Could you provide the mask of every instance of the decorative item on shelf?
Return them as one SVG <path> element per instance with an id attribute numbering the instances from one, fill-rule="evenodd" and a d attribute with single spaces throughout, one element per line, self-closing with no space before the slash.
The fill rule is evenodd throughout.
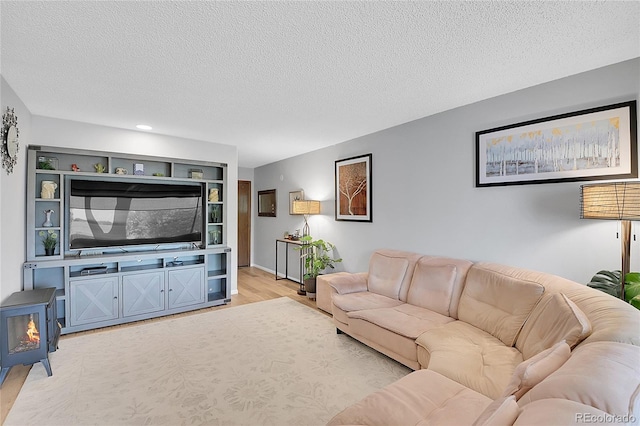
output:
<path id="1" fill-rule="evenodd" d="M 216 188 L 211 188 L 209 191 L 209 193 L 208 198 L 209 202 L 218 202 L 219 200 L 219 190 Z"/>
<path id="2" fill-rule="evenodd" d="M 220 244 L 220 240 L 221 232 L 220 230 L 211 230 L 210 232 L 209 230 L 210 240 L 210 244 Z"/>
<path id="3" fill-rule="evenodd" d="M 52 213 L 54 213 L 54 210 L 50 209 L 46 209 L 48 210 L 44 210 L 44 211 L 46 218 L 45 222 L 42 225 L 42 227 L 52 227 L 53 225 L 51 218 Z"/>
<path id="4" fill-rule="evenodd" d="M 603 183 L 585 185 L 581 186 L 580 206 L 581 218 L 592 219 L 619 220 L 622 226 L 621 235 L 622 264 L 619 295 L 624 301 L 625 293 L 625 279 L 630 270 L 631 238 L 631 221 L 640 221 L 640 181 L 624 181 L 626 182 Z"/>
<path id="5" fill-rule="evenodd" d="M 203 171 L 202 169 L 190 169 L 189 172 L 189 177 L 192 179 L 203 179 L 204 176 Z"/>
<path id="6" fill-rule="evenodd" d="M 72 171 L 77 172 L 81 171 L 80 170 L 79 166 L 75 163 L 74 162 L 71 166 Z"/>
<path id="7" fill-rule="evenodd" d="M 39 234 L 42 238 L 42 242 L 45 250 L 45 255 L 49 256 L 53 255 L 55 251 L 55 248 L 58 242 L 58 235 L 55 231 L 51 230 L 45 231 L 40 231 Z"/>
<path id="8" fill-rule="evenodd" d="M 156 177 L 163 177 L 165 176 L 164 173 L 161 173 L 158 172 L 151 174 Z"/>
<path id="9" fill-rule="evenodd" d="M 311 235 L 306 235 L 301 238 L 302 246 L 297 248 L 301 253 L 304 263 L 305 268 L 304 281 L 304 290 L 309 298 L 315 299 L 316 289 L 316 277 L 328 268 L 335 269 L 334 263 L 342 262 L 342 259 L 329 256 L 329 251 L 333 255 L 335 247 L 332 243 L 320 239 L 315 241 Z"/>
<path id="10" fill-rule="evenodd" d="M 293 210 L 294 214 L 304 215 L 305 224 L 303 228 L 303 236 L 309 235 L 308 216 L 320 214 L 320 201 L 312 200 L 299 200 L 297 201 L 293 201 Z"/>
<path id="11" fill-rule="evenodd" d="M 144 165 L 141 163 L 134 163 L 134 175 L 144 175 Z"/>
<path id="12" fill-rule="evenodd" d="M 121 175 L 127 175 L 128 173 L 127 169 L 126 169 L 122 167 L 116 167 L 115 169 L 115 173 Z"/>
<path id="13" fill-rule="evenodd" d="M 48 170 L 57 170 L 58 168 L 58 159 L 54 157 L 51 157 L 41 156 L 38 159 L 37 169 Z"/>
<path id="14" fill-rule="evenodd" d="M 95 163 L 94 166 L 96 173 L 103 173 L 106 171 L 106 167 L 103 164 L 99 163 Z"/>
<path id="15" fill-rule="evenodd" d="M 219 205 L 215 205 L 212 207 L 211 218 L 213 223 L 220 223 L 221 221 L 221 206 Z"/>
<path id="16" fill-rule="evenodd" d="M 56 182 L 47 180 L 41 182 L 41 198 L 46 199 L 51 199 L 55 198 L 55 192 L 58 186 Z"/>
<path id="17" fill-rule="evenodd" d="M 14 113 L 14 109 L 7 107 L 4 115 L 3 113 L 3 121 L 0 138 L 2 161 L 2 165 L 6 170 L 7 174 L 13 173 L 13 168 L 17 163 L 17 154 L 19 150 L 19 144 L 18 140 L 19 134 L 19 130 L 17 126 L 17 117 Z"/>

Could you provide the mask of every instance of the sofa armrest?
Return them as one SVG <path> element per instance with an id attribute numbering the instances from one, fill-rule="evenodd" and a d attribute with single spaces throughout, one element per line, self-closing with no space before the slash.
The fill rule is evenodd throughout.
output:
<path id="1" fill-rule="evenodd" d="M 367 291 L 368 289 L 368 273 L 363 272 L 357 273 L 341 274 L 332 279 L 329 283 L 332 288 L 339 294 L 344 294 Z"/>

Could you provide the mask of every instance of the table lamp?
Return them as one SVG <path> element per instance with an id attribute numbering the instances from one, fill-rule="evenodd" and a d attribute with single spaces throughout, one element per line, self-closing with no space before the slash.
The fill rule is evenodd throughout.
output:
<path id="1" fill-rule="evenodd" d="M 617 220 L 621 221 L 621 236 L 622 264 L 620 281 L 621 285 L 621 299 L 625 298 L 624 290 L 626 274 L 630 272 L 631 234 L 631 221 L 640 220 L 640 181 L 624 181 L 626 182 L 604 183 L 582 185 L 580 198 L 581 218 L 594 219 Z"/>
<path id="2" fill-rule="evenodd" d="M 320 214 L 320 201 L 310 200 L 294 200 L 293 203 L 293 214 L 300 214 L 304 215 L 305 224 L 303 230 L 303 236 L 308 236 L 309 234 L 308 216 L 311 215 Z"/>

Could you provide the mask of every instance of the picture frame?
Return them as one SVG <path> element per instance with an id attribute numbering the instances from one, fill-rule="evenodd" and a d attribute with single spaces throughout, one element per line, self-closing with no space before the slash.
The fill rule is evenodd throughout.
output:
<path id="1" fill-rule="evenodd" d="M 271 189 L 267 190 L 258 191 L 258 216 L 269 217 L 276 217 L 276 206 L 277 208 L 276 199 L 276 189 Z"/>
<path id="2" fill-rule="evenodd" d="M 369 222 L 373 222 L 372 209 L 372 153 L 335 161 L 335 220 L 340 221 Z"/>
<path id="3" fill-rule="evenodd" d="M 289 192 L 289 213 L 290 215 L 294 215 L 293 206 L 293 202 L 296 201 L 304 200 L 304 194 L 303 190 L 299 190 L 297 191 L 293 191 Z"/>
<path id="4" fill-rule="evenodd" d="M 638 178 L 637 147 L 637 125 L 636 100 L 557 115 L 476 132 L 476 187 L 516 185 L 591 180 Z"/>

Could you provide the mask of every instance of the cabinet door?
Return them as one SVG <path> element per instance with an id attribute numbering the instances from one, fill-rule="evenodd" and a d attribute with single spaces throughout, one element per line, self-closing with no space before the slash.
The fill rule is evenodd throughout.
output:
<path id="1" fill-rule="evenodd" d="M 70 282 L 70 325 L 73 326 L 115 319 L 118 318 L 118 277 L 96 277 L 98 278 L 87 279 Z"/>
<path id="2" fill-rule="evenodd" d="M 169 309 L 196 304 L 203 303 L 205 298 L 204 291 L 204 268 L 197 268 L 174 270 L 168 272 L 168 285 L 169 289 L 168 300 L 168 305 Z"/>
<path id="3" fill-rule="evenodd" d="M 153 272 L 149 273 L 144 273 L 128 275 L 124 275 L 122 281 L 122 297 L 123 317 L 144 314 L 164 310 L 165 293 L 164 292 L 164 272 Z"/>

